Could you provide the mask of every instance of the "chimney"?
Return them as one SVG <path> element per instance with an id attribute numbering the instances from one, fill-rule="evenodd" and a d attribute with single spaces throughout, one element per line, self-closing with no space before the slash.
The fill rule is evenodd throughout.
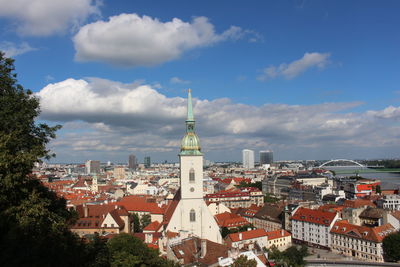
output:
<path id="1" fill-rule="evenodd" d="M 242 240 L 242 233 L 239 233 L 239 240 Z"/>
<path id="2" fill-rule="evenodd" d="M 206 239 L 202 239 L 201 242 L 201 253 L 200 257 L 203 258 L 204 258 L 207 252 L 207 241 Z"/>
<path id="3" fill-rule="evenodd" d="M 281 232 L 281 236 L 284 236 L 284 230 L 282 228 Z"/>

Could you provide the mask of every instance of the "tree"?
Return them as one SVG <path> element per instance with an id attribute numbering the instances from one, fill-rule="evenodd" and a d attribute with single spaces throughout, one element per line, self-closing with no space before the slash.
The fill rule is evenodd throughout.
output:
<path id="1" fill-rule="evenodd" d="M 246 256 L 242 255 L 241 255 L 234 261 L 232 267 L 256 267 L 257 265 L 257 263 L 255 259 L 248 259 Z"/>
<path id="2" fill-rule="evenodd" d="M 140 219 L 140 223 L 142 231 L 147 225 L 149 225 L 151 222 L 151 218 L 150 214 L 144 214 Z"/>
<path id="3" fill-rule="evenodd" d="M 55 137 L 55 133 L 60 126 L 51 127 L 46 124 L 38 124 L 34 121 L 40 112 L 38 99 L 30 92 L 17 83 L 13 59 L 4 57 L 4 53 L 0 52 L 0 194 L 0 266 L 79 266 L 84 264 L 84 244 L 73 234 L 69 230 L 68 226 L 75 218 L 74 213 L 66 209 L 66 202 L 41 184 L 42 183 L 30 174 L 35 163 L 44 158 L 49 159 L 52 155 L 46 146 L 51 139 Z"/>
<path id="4" fill-rule="evenodd" d="M 387 236 L 383 239 L 383 249 L 385 257 L 389 261 L 399 261 L 400 259 L 400 232 L 396 232 Z"/>
<path id="5" fill-rule="evenodd" d="M 382 193 L 381 186 L 378 184 L 375 189 L 376 194 L 381 194 Z"/>
<path id="6" fill-rule="evenodd" d="M 275 195 L 268 193 L 267 192 L 264 196 L 264 203 L 275 203 L 279 201 L 279 197 L 278 199 Z"/>
<path id="7" fill-rule="evenodd" d="M 133 220 L 133 228 L 135 233 L 141 232 L 141 230 L 139 216 L 135 213 L 132 214 Z"/>
<path id="8" fill-rule="evenodd" d="M 230 230 L 226 227 L 222 227 L 221 231 L 221 235 L 223 239 L 224 238 L 229 234 L 230 234 Z"/>
<path id="9" fill-rule="evenodd" d="M 122 233 L 108 241 L 107 245 L 109 250 L 110 256 L 110 265 L 114 267 L 142 266 L 150 266 L 171 267 L 180 266 L 173 262 L 159 257 L 159 251 L 149 248 L 139 239 L 128 234 Z"/>

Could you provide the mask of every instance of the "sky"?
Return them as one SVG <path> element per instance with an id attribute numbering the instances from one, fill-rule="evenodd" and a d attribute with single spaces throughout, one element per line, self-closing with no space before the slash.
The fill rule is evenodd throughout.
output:
<path id="1" fill-rule="evenodd" d="M 241 161 L 241 149 L 254 149 L 257 161 L 259 150 L 273 150 L 275 160 L 352 159 L 399 158 L 400 142 L 400 1 L 308 1 L 304 0 L 284 1 L 204 1 L 40 0 L 0 0 L 0 49 L 14 59 L 19 83 L 34 92 L 41 104 L 41 114 L 38 121 L 63 126 L 49 146 L 57 156 L 52 162 L 82 162 L 89 159 L 116 162 L 126 162 L 129 154 L 135 154 L 142 163 L 144 156 L 150 156 L 154 162 L 177 162 L 181 138 L 185 132 L 186 100 L 188 87 L 192 89 L 196 129 L 206 159 L 214 161 Z"/>

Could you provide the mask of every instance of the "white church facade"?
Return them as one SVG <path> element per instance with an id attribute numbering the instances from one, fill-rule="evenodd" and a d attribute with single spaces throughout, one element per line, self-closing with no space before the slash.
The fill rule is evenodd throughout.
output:
<path id="1" fill-rule="evenodd" d="M 180 161 L 180 189 L 179 193 L 181 194 L 179 202 L 175 209 L 166 229 L 167 231 L 176 232 L 188 236 L 192 235 L 218 243 L 222 244 L 223 240 L 218 226 L 213 216 L 207 206 L 203 198 L 203 155 L 201 152 L 200 142 L 198 137 L 195 132 L 195 122 L 193 114 L 191 92 L 189 89 L 188 97 L 186 127 L 186 133 L 181 142 L 181 150 L 179 155 Z"/>

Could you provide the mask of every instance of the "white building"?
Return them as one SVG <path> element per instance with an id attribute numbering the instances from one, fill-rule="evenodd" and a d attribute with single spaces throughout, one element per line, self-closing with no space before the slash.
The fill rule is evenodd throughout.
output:
<path id="1" fill-rule="evenodd" d="M 387 224 L 376 227 L 369 227 L 350 224 L 345 220 L 343 220 L 335 223 L 330 231 L 332 240 L 332 245 L 331 247 L 333 252 L 343 254 L 347 256 L 351 256 L 361 260 L 375 262 L 384 262 L 382 243 L 384 237 L 396 231 L 391 224 Z"/>
<path id="2" fill-rule="evenodd" d="M 330 231 L 332 227 L 335 222 L 339 217 L 337 213 L 332 212 L 328 212 L 300 207 L 295 212 L 292 217 L 292 235 L 293 241 L 301 242 L 311 246 L 324 247 L 328 248 L 331 244 L 331 240 Z"/>
<path id="3" fill-rule="evenodd" d="M 179 155 L 180 161 L 180 193 L 180 199 L 167 226 L 166 231 L 184 233 L 197 236 L 202 239 L 206 239 L 218 243 L 222 244 L 222 237 L 220 233 L 219 228 L 215 220 L 203 199 L 203 155 L 201 152 L 200 142 L 198 137 L 195 133 L 195 122 L 192 109 L 191 91 L 189 89 L 188 100 L 188 106 L 186 124 L 186 133 L 181 142 L 181 151 Z"/>
<path id="4" fill-rule="evenodd" d="M 378 207 L 385 209 L 392 210 L 400 210 L 400 195 L 385 195 L 382 199 L 378 201 Z"/>
<path id="5" fill-rule="evenodd" d="M 88 160 L 85 164 L 86 170 L 86 174 L 99 174 L 100 172 L 100 161 Z"/>
<path id="6" fill-rule="evenodd" d="M 253 150 L 245 149 L 243 150 L 242 151 L 243 163 L 243 167 L 246 169 L 253 169 L 254 167 L 254 152 Z"/>

